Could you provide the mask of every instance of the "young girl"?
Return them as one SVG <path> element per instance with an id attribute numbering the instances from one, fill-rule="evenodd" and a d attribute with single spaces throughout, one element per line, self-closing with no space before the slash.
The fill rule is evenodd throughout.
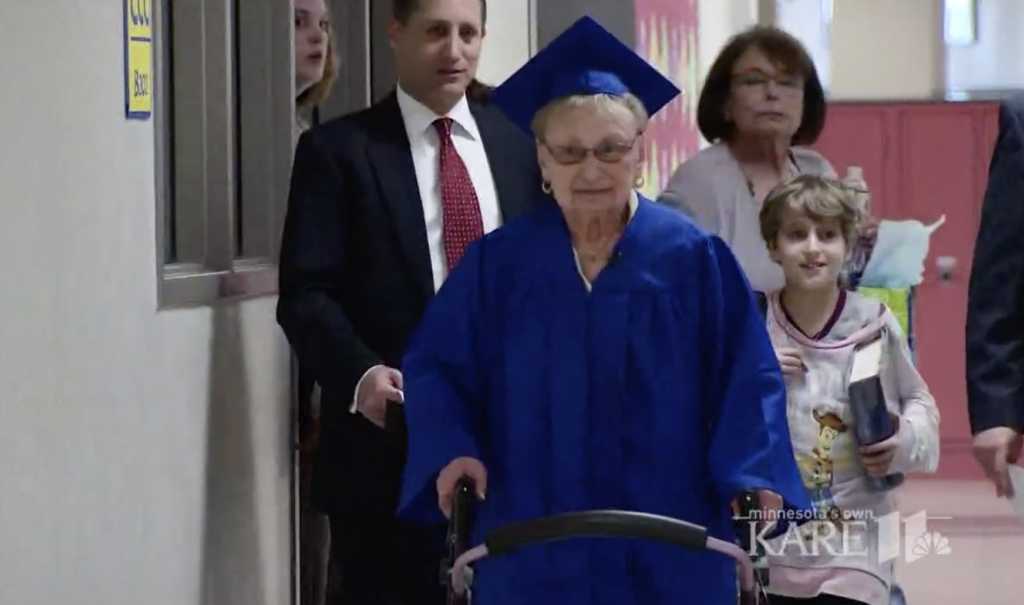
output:
<path id="1" fill-rule="evenodd" d="M 913 364 L 901 329 L 894 315 L 881 303 L 841 288 L 838 278 L 861 219 L 851 193 L 840 183 L 823 177 L 804 175 L 783 184 L 767 197 L 760 214 L 761 231 L 773 261 L 782 267 L 786 284 L 781 290 L 767 293 L 766 324 L 787 385 L 787 413 L 795 457 L 815 509 L 815 519 L 777 539 L 769 551 L 771 605 L 795 603 L 888 605 L 892 577 L 891 555 L 879 555 L 878 519 L 897 510 L 893 491 L 875 488 L 867 478 L 910 472 L 934 472 L 937 466 L 939 414 L 930 391 Z M 882 347 L 879 375 L 886 405 L 896 429 L 892 436 L 870 446 L 858 444 L 848 393 L 850 368 L 855 347 L 880 338 Z M 885 532 L 883 551 L 892 546 L 890 532 Z"/>

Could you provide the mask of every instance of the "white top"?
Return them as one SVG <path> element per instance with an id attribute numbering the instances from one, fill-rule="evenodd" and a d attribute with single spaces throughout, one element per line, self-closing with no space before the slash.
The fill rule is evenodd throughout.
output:
<path id="1" fill-rule="evenodd" d="M 896 490 L 880 492 L 871 489 L 857 451 L 856 426 L 849 399 L 851 358 L 858 346 L 882 336 L 877 369 L 887 410 L 899 418 L 895 457 L 890 466 L 889 473 L 935 472 L 939 456 L 939 412 L 929 389 L 915 367 L 898 321 L 882 303 L 850 291 L 836 323 L 820 341 L 806 337 L 786 316 L 776 291 L 769 295 L 765 324 L 774 348 L 797 348 L 807 369 L 801 376 L 786 376 L 787 418 L 795 456 L 805 488 L 819 517 L 801 526 L 793 535 L 774 540 L 768 559 L 770 570 L 769 593 L 798 598 L 811 598 L 819 594 L 832 594 L 873 605 L 888 605 L 894 557 L 899 551 L 898 537 L 885 531 L 879 520 L 896 511 Z"/>
<path id="2" fill-rule="evenodd" d="M 438 115 L 408 94 L 399 86 L 397 90 L 397 98 L 408 138 L 424 215 L 435 292 L 440 288 L 448 273 L 443 241 L 443 218 L 439 171 L 440 140 L 433 122 L 443 116 L 453 120 L 452 137 L 455 148 L 467 168 L 479 202 L 484 234 L 501 226 L 502 220 L 494 181 L 480 132 L 464 95 L 446 116 Z"/>

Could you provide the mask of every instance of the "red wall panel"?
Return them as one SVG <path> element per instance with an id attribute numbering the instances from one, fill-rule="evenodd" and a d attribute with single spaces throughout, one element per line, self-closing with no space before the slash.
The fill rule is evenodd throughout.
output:
<path id="1" fill-rule="evenodd" d="M 913 218 L 929 224 L 945 213 L 947 221 L 932 237 L 923 283 L 916 290 L 914 328 L 919 368 L 933 393 L 942 414 L 941 435 L 943 449 L 940 476 L 982 476 L 970 456 L 970 433 L 967 413 L 964 360 L 964 334 L 968 278 L 989 161 L 997 132 L 998 105 L 991 103 L 936 103 L 881 103 L 835 104 L 830 107 L 826 128 L 816 147 L 833 162 L 841 176 L 848 165 L 862 165 L 874 199 L 875 215 L 894 220 Z M 948 255 L 958 260 L 950 280 L 940 280 L 935 270 L 935 258 Z"/>

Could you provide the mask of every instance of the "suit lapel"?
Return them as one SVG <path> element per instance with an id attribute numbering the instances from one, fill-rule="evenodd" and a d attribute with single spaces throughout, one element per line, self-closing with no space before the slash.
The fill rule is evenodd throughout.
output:
<path id="1" fill-rule="evenodd" d="M 517 161 L 508 161 L 511 159 L 508 147 L 502 149 L 503 139 L 508 137 L 507 128 L 486 110 L 474 104 L 470 105 L 479 129 L 492 173 L 499 205 L 504 223 L 521 214 L 528 208 L 529 201 L 537 197 L 527 188 L 533 185 L 532 179 L 524 177 L 533 173 Z"/>
<path id="2" fill-rule="evenodd" d="M 369 147 L 370 165 L 374 171 L 382 194 L 384 204 L 391 216 L 401 251 L 405 257 L 417 286 L 426 299 L 434 294 L 432 272 L 421 198 L 419 192 L 408 138 L 396 97 L 394 93 L 381 102 L 376 129 L 382 136 L 373 140 Z"/>

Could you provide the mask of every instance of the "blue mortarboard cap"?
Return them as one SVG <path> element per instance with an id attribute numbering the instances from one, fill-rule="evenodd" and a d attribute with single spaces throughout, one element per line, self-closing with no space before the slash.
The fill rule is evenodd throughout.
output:
<path id="1" fill-rule="evenodd" d="M 653 115 L 681 92 L 677 87 L 632 50 L 590 17 L 584 16 L 551 42 L 508 79 L 493 91 L 491 98 L 512 121 L 529 133 L 532 120 L 536 112 L 552 100 L 572 95 L 606 94 L 620 96 L 628 92 L 641 99 L 649 115 Z"/>

